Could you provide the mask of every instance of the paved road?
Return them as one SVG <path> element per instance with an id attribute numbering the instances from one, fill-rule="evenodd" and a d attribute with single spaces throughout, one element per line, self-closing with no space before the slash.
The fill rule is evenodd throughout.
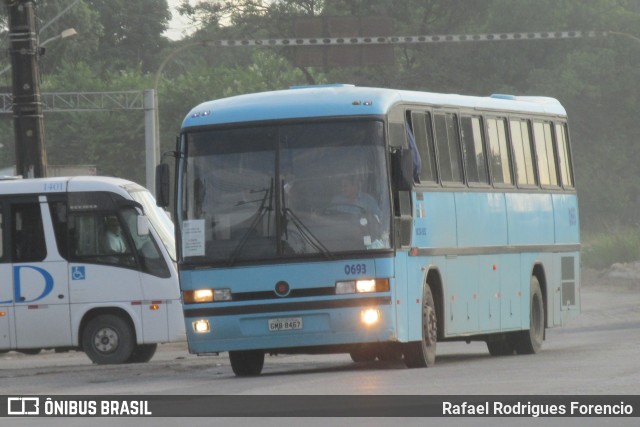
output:
<path id="1" fill-rule="evenodd" d="M 628 282 L 613 282 L 604 278 L 590 278 L 582 289 L 582 315 L 569 326 L 548 331 L 546 341 L 540 354 L 529 356 L 490 357 L 484 343 L 442 343 L 438 345 L 438 357 L 436 367 L 428 369 L 406 369 L 402 363 L 352 363 L 348 355 L 267 357 L 263 376 L 239 379 L 233 376 L 226 355 L 199 357 L 188 354 L 185 343 L 162 345 L 152 362 L 139 365 L 93 366 L 82 352 L 56 353 L 47 351 L 37 356 L 28 356 L 12 352 L 0 355 L 0 383 L 4 394 L 169 394 L 173 395 L 222 394 L 258 395 L 337 394 L 409 395 L 422 394 L 458 395 L 473 394 L 636 394 L 640 394 L 640 284 Z M 600 420 L 597 425 L 636 425 L 636 420 Z M 350 425 L 381 425 L 379 420 L 352 419 Z M 510 419 L 510 425 L 530 425 L 531 419 Z M 405 425 L 425 425 L 425 420 L 408 419 Z M 578 425 L 575 419 L 564 419 L 562 425 Z M 321 420 L 304 420 L 309 426 L 320 425 Z M 151 425 L 152 420 L 139 420 L 137 425 Z M 475 425 L 459 419 L 454 425 Z M 225 420 L 224 425 L 235 425 L 236 420 Z M 167 418 L 161 425 L 171 425 Z"/>

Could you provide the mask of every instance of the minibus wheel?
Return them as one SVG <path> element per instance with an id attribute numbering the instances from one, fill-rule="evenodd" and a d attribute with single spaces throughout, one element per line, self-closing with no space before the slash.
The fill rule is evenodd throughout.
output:
<path id="1" fill-rule="evenodd" d="M 136 345 L 135 349 L 132 355 L 127 361 L 127 363 L 144 363 L 149 362 L 154 355 L 157 348 L 157 344 L 144 344 L 142 345 Z"/>
<path id="2" fill-rule="evenodd" d="M 128 322 L 116 315 L 108 314 L 104 314 L 96 317 L 89 321 L 84 329 L 82 337 L 82 346 L 84 351 L 91 360 L 97 364 L 118 364 L 126 362 L 132 355 L 134 351 L 135 343 L 134 332 Z"/>

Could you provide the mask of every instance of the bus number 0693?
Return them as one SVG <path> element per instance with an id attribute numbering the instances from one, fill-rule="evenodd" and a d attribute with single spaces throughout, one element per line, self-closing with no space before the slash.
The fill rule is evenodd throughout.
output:
<path id="1" fill-rule="evenodd" d="M 361 264 L 349 264 L 345 265 L 344 270 L 346 275 L 355 275 L 366 274 L 367 272 L 366 264 L 365 264 L 359 263 Z"/>

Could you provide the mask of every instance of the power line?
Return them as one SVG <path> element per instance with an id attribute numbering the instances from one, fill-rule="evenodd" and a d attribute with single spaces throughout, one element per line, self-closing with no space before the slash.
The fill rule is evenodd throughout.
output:
<path id="1" fill-rule="evenodd" d="M 483 42 L 568 39 L 605 37 L 610 33 L 606 31 L 556 31 L 552 32 L 528 32 L 473 34 L 397 36 L 344 37 L 289 38 L 255 39 L 225 40 L 205 41 L 201 42 L 207 46 L 226 47 L 274 47 L 299 46 L 384 45 L 419 44 L 462 42 Z"/>

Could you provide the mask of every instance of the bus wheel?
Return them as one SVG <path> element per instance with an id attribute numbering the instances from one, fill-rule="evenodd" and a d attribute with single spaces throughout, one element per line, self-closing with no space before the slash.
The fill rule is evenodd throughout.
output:
<path id="1" fill-rule="evenodd" d="M 540 351 L 544 339 L 545 323 L 545 316 L 544 303 L 542 293 L 538 279 L 532 275 L 530 285 L 530 326 L 529 330 L 519 332 L 514 335 L 513 344 L 515 349 L 518 354 L 534 354 Z"/>
<path id="2" fill-rule="evenodd" d="M 377 356 L 380 361 L 387 362 L 397 362 L 402 360 L 403 354 L 401 346 L 394 343 L 385 343 L 387 344 L 382 344 L 378 350 Z"/>
<path id="3" fill-rule="evenodd" d="M 235 375 L 240 377 L 249 376 L 255 376 L 260 375 L 264 364 L 264 352 L 259 350 L 253 350 L 249 351 L 230 351 L 229 356 L 232 369 Z"/>
<path id="4" fill-rule="evenodd" d="M 133 354 L 135 345 L 134 332 L 126 321 L 120 317 L 115 315 L 100 315 L 91 320 L 84 329 L 82 337 L 83 350 L 92 361 L 97 364 L 118 364 L 126 362 Z"/>
<path id="5" fill-rule="evenodd" d="M 503 336 L 498 339 L 488 340 L 486 342 L 489 352 L 493 356 L 506 356 L 514 354 L 514 348 L 510 341 L 508 340 L 506 336 Z"/>
<path id="6" fill-rule="evenodd" d="M 375 349 L 372 345 L 366 344 L 361 344 L 351 350 L 349 354 L 353 362 L 359 363 L 362 362 L 370 362 L 375 360 L 377 355 Z"/>
<path id="7" fill-rule="evenodd" d="M 142 345 L 136 345 L 136 346 L 130 358 L 125 362 L 130 363 L 144 363 L 149 362 L 155 353 L 157 348 L 157 344 L 144 344 Z"/>
<path id="8" fill-rule="evenodd" d="M 424 290 L 422 309 L 422 340 L 417 342 L 409 342 L 404 345 L 404 357 L 405 363 L 408 368 L 428 367 L 435 364 L 437 336 L 437 318 L 435 306 L 432 293 L 428 283 Z"/>

